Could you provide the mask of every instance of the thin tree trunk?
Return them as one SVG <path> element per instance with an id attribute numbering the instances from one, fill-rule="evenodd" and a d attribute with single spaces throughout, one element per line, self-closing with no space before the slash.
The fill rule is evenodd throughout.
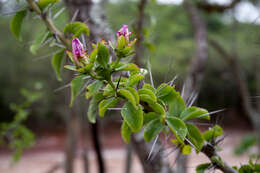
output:
<path id="1" fill-rule="evenodd" d="M 191 98 L 192 93 L 199 93 L 202 81 L 204 77 L 205 70 L 208 58 L 208 49 L 207 34 L 207 30 L 204 22 L 200 15 L 198 10 L 196 6 L 194 5 L 192 1 L 188 0 L 185 0 L 183 3 L 184 7 L 187 12 L 189 18 L 194 32 L 194 37 L 196 49 L 195 52 L 195 56 L 193 57 L 189 66 L 189 72 L 184 83 L 184 90 L 183 97 L 186 103 L 190 96 Z M 177 172 L 180 173 L 185 173 L 187 172 L 187 168 L 188 156 L 184 155 L 180 155 L 180 156 L 177 160 Z"/>

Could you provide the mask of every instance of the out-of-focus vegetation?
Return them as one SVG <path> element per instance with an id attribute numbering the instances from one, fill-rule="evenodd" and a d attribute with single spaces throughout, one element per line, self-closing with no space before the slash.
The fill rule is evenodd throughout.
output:
<path id="1" fill-rule="evenodd" d="M 58 94 L 54 93 L 54 89 L 65 84 L 65 82 L 58 84 L 50 64 L 51 51 L 52 47 L 45 46 L 36 57 L 29 51 L 29 47 L 36 36 L 39 30 L 45 31 L 45 29 L 40 23 L 39 19 L 30 19 L 26 18 L 22 33 L 24 41 L 19 43 L 12 35 L 9 30 L 9 25 L 10 19 L 8 15 L 1 15 L 0 22 L 1 31 L 0 36 L 1 40 L 0 49 L 1 54 L 0 71 L 1 86 L 0 95 L 1 121 L 12 119 L 12 113 L 9 107 L 9 103 L 20 99 L 18 88 L 30 88 L 35 82 L 40 81 L 43 86 L 43 91 L 46 93 L 42 98 L 39 106 L 32 108 L 36 115 L 30 118 L 37 122 L 52 122 L 59 121 L 56 116 L 58 113 L 56 108 L 64 105 L 64 101 L 59 99 Z M 194 44 L 192 30 L 186 13 L 182 6 L 161 4 L 151 2 L 146 9 L 145 29 L 143 30 L 145 37 L 146 50 L 142 61 L 145 65 L 150 58 L 152 65 L 153 75 L 157 83 L 170 80 L 178 73 L 177 88 L 180 90 L 188 70 L 188 65 L 194 53 Z M 240 63 L 248 80 L 249 88 L 252 95 L 256 95 L 256 87 L 255 72 L 257 68 L 255 61 L 257 61 L 260 29 L 258 25 L 247 23 L 240 23 L 234 20 L 230 13 L 218 14 L 213 13 L 211 14 L 202 14 L 207 24 L 209 33 L 209 37 L 220 41 L 226 49 L 234 52 L 238 55 Z M 230 68 L 216 51 L 210 49 L 207 69 L 199 97 L 198 104 L 203 107 L 213 110 L 221 108 L 230 108 L 235 107 L 239 110 L 239 102 L 234 82 L 230 73 Z M 106 7 L 107 15 L 112 30 L 116 31 L 123 23 L 134 26 L 137 11 L 135 2 L 124 0 L 117 3 L 108 3 Z M 65 10 L 55 21 L 59 27 L 63 27 L 68 18 Z M 43 54 L 42 58 L 39 54 Z"/>

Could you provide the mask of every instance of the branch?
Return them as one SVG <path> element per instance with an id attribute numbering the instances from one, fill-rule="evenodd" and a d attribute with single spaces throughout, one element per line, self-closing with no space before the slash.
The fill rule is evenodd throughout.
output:
<path id="1" fill-rule="evenodd" d="M 240 0 L 234 0 L 229 4 L 225 5 L 221 5 L 216 3 L 209 3 L 205 1 L 199 2 L 197 5 L 198 8 L 203 10 L 209 13 L 214 12 L 224 12 L 225 10 L 233 8 L 237 4 L 242 1 Z"/>
<path id="2" fill-rule="evenodd" d="M 63 33 L 56 28 L 52 21 L 48 16 L 47 13 L 43 13 L 34 0 L 26 0 L 31 10 L 32 10 L 38 14 L 44 22 L 49 31 L 50 31 L 58 37 L 67 49 L 70 49 L 71 48 L 69 40 L 65 37 Z"/>
<path id="3" fill-rule="evenodd" d="M 139 4 L 138 5 L 138 14 L 136 30 L 136 40 L 137 38 L 136 45 L 136 55 L 134 57 L 134 61 L 139 67 L 140 63 L 140 57 L 142 56 L 143 50 L 143 39 L 144 41 L 143 34 L 143 29 L 145 13 L 144 12 L 147 2 L 147 0 L 140 0 Z"/>
<path id="4" fill-rule="evenodd" d="M 220 170 L 225 173 L 239 173 L 231 167 L 225 162 L 221 159 L 221 157 L 217 154 L 215 149 L 213 145 L 209 143 L 209 144 L 204 145 L 201 151 L 203 153 L 210 159 L 212 163 L 215 167 L 215 168 Z M 212 159 L 214 158 L 218 158 L 220 160 Z"/>

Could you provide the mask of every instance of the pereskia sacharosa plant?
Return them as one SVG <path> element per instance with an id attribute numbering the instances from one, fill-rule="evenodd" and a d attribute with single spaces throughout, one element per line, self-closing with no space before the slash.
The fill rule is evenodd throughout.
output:
<path id="1" fill-rule="evenodd" d="M 28 5 L 22 10 L 15 14 L 11 22 L 11 30 L 16 37 L 21 39 L 20 33 L 23 19 L 29 11 L 40 17 L 46 26 L 47 32 L 40 34 L 31 47 L 31 52 L 36 53 L 41 44 L 50 38 L 54 43 L 63 45 L 66 48 L 59 48 L 52 59 L 52 64 L 58 80 L 61 80 L 61 73 L 62 61 L 66 54 L 71 62 L 63 67 L 73 72 L 75 76 L 71 81 L 71 99 L 70 106 L 73 106 L 75 100 L 80 93 L 84 89 L 86 99 L 90 100 L 88 111 L 88 118 L 91 123 L 96 123 L 96 116 L 104 117 L 109 109 L 119 108 L 122 116 L 121 134 L 124 141 L 129 144 L 132 133 L 137 133 L 143 130 L 145 142 L 149 142 L 161 134 L 173 134 L 172 145 L 177 146 L 183 154 L 190 154 L 193 148 L 198 153 L 203 152 L 211 162 L 197 166 L 197 172 L 203 172 L 208 168 L 213 167 L 219 169 L 224 172 L 237 172 L 237 170 L 232 168 L 226 164 L 216 152 L 216 140 L 223 132 L 221 127 L 217 125 L 202 133 L 197 126 L 190 122 L 194 119 L 201 119 L 210 120 L 210 113 L 205 109 L 193 106 L 187 105 L 172 83 L 163 83 L 157 87 L 145 82 L 144 79 L 148 71 L 137 66 L 129 61 L 135 53 L 135 44 L 136 40 L 133 35 L 128 29 L 128 25 L 124 25 L 116 34 L 116 41 L 101 40 L 96 43 L 91 43 L 92 50 L 86 50 L 84 44 L 78 39 L 82 36 L 88 36 L 90 32 L 88 27 L 85 23 L 77 22 L 73 22 L 66 25 L 63 31 L 58 30 L 53 23 L 49 14 L 51 7 L 58 0 L 43 0 L 39 1 L 27 0 Z"/>

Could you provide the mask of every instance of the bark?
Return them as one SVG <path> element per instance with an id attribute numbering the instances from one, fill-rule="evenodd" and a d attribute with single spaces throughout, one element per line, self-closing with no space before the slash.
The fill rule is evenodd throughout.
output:
<path id="1" fill-rule="evenodd" d="M 204 145 L 201 151 L 203 153 L 210 159 L 212 164 L 213 164 L 215 168 L 220 170 L 224 173 L 239 173 L 231 167 L 225 162 L 223 161 L 219 155 L 218 155 L 214 146 L 214 144 L 207 144 L 205 145 Z M 213 157 L 218 158 L 218 161 L 212 159 Z"/>
<path id="2" fill-rule="evenodd" d="M 144 39 L 143 32 L 144 21 L 145 15 L 145 8 L 147 4 L 147 0 L 140 0 L 138 4 L 138 13 L 136 27 L 136 40 L 137 38 L 136 45 L 136 53 L 134 57 L 134 63 L 140 66 L 141 65 L 140 58 L 142 57 L 143 53 L 144 46 L 143 43 Z"/>
<path id="3" fill-rule="evenodd" d="M 196 49 L 195 52 L 195 56 L 193 57 L 189 66 L 189 72 L 185 82 L 185 91 L 184 98 L 186 101 L 193 91 L 198 93 L 200 89 L 201 83 L 203 79 L 205 70 L 207 64 L 208 56 L 208 49 L 207 34 L 207 30 L 204 22 L 199 13 L 198 9 L 193 4 L 190 0 L 185 0 L 184 3 L 184 7 L 186 10 L 188 14 L 188 16 L 192 25 L 192 28 L 194 32 L 194 37 Z"/>

